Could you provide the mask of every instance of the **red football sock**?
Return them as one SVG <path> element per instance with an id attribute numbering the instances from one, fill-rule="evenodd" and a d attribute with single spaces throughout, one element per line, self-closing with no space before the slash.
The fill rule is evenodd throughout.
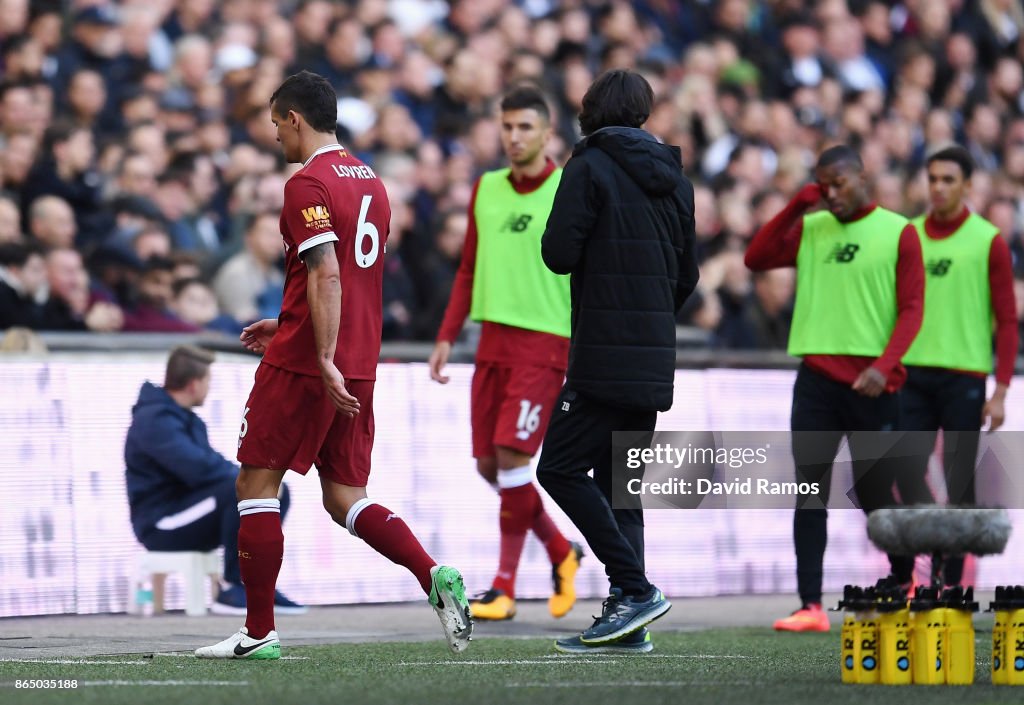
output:
<path id="1" fill-rule="evenodd" d="M 354 533 L 371 547 L 394 563 L 405 567 L 416 577 L 425 593 L 429 596 L 431 588 L 431 568 L 437 564 L 426 552 L 404 521 L 396 514 L 381 505 L 374 503 L 367 503 L 360 508 L 354 520 Z"/>
<path id="2" fill-rule="evenodd" d="M 274 597 L 276 582 L 282 564 L 284 543 L 279 510 L 241 514 L 238 542 L 241 576 L 245 588 L 247 604 L 246 628 L 250 637 L 261 638 L 275 628 L 274 615 Z"/>
<path id="3" fill-rule="evenodd" d="M 572 549 L 570 543 L 559 530 L 544 508 L 539 495 L 537 505 L 539 510 L 535 516 L 531 527 L 538 538 L 544 545 L 549 557 L 550 562 L 554 565 L 558 565 L 567 558 Z"/>
<path id="4" fill-rule="evenodd" d="M 505 592 L 509 597 L 514 598 L 517 569 L 527 534 L 533 522 L 538 495 L 532 483 L 500 489 L 500 510 L 499 517 L 500 539 L 500 550 L 498 570 L 492 584 L 493 588 Z"/>

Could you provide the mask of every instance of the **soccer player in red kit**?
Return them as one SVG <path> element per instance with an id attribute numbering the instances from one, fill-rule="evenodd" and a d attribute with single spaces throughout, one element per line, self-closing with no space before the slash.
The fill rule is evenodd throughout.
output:
<path id="1" fill-rule="evenodd" d="M 534 483 L 530 460 L 539 448 L 564 378 L 568 357 L 570 326 L 569 280 L 549 271 L 541 259 L 540 240 L 562 172 L 545 153 L 551 134 L 549 106 L 539 89 L 528 84 L 515 87 L 503 96 L 500 106 L 501 143 L 511 166 L 483 174 L 476 184 L 470 206 L 466 240 L 448 306 L 429 361 L 431 378 L 443 384 L 449 381 L 443 370 L 467 316 L 482 323 L 471 396 L 472 447 L 478 473 L 499 492 L 499 565 L 490 589 L 470 604 L 474 619 L 503 620 L 515 617 L 515 582 L 521 553 L 530 529 L 543 543 L 551 563 L 554 589 L 549 599 L 549 612 L 558 619 L 568 613 L 576 601 L 574 581 L 583 548 L 568 541 L 549 517 Z"/>
<path id="2" fill-rule="evenodd" d="M 373 391 L 382 330 L 382 265 L 390 218 L 388 196 L 378 176 L 336 142 L 337 97 L 328 80 L 305 70 L 286 79 L 270 99 L 271 114 L 286 161 L 303 165 L 287 182 L 280 225 L 286 248 L 286 281 L 279 319 L 264 319 L 244 328 L 241 339 L 246 348 L 264 355 L 243 415 L 237 454 L 241 467 L 237 484 L 240 519 L 238 550 L 247 599 L 246 625 L 221 643 L 195 650 L 199 658 L 279 659 L 280 643 L 274 625 L 273 598 L 284 549 L 277 491 L 288 469 L 305 475 L 314 463 L 320 475 L 324 506 L 333 519 L 389 559 L 413 572 L 438 616 L 452 652 L 466 649 L 472 629 L 462 576 L 454 568 L 436 565 L 400 517 L 366 497 L 374 432 Z"/>

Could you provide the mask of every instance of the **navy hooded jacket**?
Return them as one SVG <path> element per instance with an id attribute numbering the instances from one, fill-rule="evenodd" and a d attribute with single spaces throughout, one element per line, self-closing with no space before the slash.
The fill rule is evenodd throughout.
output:
<path id="1" fill-rule="evenodd" d="M 138 400 L 132 411 L 133 419 L 125 441 L 126 484 L 132 524 L 137 538 L 146 535 L 161 518 L 173 512 L 180 499 L 206 486 L 237 477 L 238 467 L 210 446 L 206 424 L 192 411 L 181 406 L 161 387 L 145 382 L 141 388 Z"/>

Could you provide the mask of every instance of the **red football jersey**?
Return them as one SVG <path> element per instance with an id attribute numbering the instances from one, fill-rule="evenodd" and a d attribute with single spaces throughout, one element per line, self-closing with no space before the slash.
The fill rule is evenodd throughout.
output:
<path id="1" fill-rule="evenodd" d="M 385 188 L 374 172 L 339 144 L 319 148 L 287 182 L 280 226 L 286 248 L 286 277 L 278 330 L 265 354 L 264 362 L 300 374 L 319 375 L 314 334 L 307 294 L 307 271 L 301 254 L 315 245 L 334 241 L 339 265 L 342 294 L 340 323 L 335 363 L 345 378 L 374 380 L 381 345 L 383 257 L 390 224 L 390 206 Z"/>

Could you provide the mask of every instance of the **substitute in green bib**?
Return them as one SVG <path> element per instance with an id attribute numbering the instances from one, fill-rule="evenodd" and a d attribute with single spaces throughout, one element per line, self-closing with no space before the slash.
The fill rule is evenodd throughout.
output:
<path id="1" fill-rule="evenodd" d="M 796 300 L 788 348 L 790 354 L 803 358 L 794 385 L 791 416 L 792 449 L 798 482 L 819 483 L 819 494 L 797 496 L 794 518 L 794 536 L 800 609 L 774 623 L 776 631 L 829 631 L 829 619 L 821 607 L 824 553 L 827 542 L 827 510 L 832 464 L 845 435 L 853 462 L 854 488 L 860 506 L 866 513 L 894 503 L 890 466 L 878 460 L 887 439 L 879 435 L 895 432 L 899 411 L 898 391 L 907 376 L 899 361 L 917 334 L 922 318 L 923 272 L 920 241 L 908 220 L 871 202 L 862 163 L 857 152 L 844 144 L 827 149 L 820 155 L 815 170 L 815 183 L 806 185 L 780 213 L 755 234 L 744 261 L 754 271 L 796 266 L 797 274 Z M 913 557 L 889 556 L 894 576 L 911 573 Z M 827 209 L 809 212 L 823 200 Z"/>
<path id="2" fill-rule="evenodd" d="M 505 95 L 501 103 L 501 142 L 511 167 L 482 174 L 474 189 L 462 259 L 429 363 L 431 379 L 444 384 L 450 379 L 442 373 L 467 316 L 482 323 L 471 393 L 472 448 L 479 474 L 499 492 L 500 556 L 491 589 L 469 606 L 475 619 L 502 620 L 515 617 L 515 580 L 520 557 L 528 532 L 532 530 L 544 545 L 552 565 L 553 589 L 548 608 L 554 617 L 564 616 L 575 603 L 574 577 L 583 551 L 564 537 L 545 510 L 529 462 L 539 448 L 567 369 L 571 313 L 568 277 L 552 274 L 542 262 L 540 243 L 562 173 L 545 152 L 551 133 L 549 108 L 543 94 L 533 86 L 519 86 Z"/>
<path id="3" fill-rule="evenodd" d="M 995 225 L 970 210 L 967 204 L 974 164 L 966 148 L 954 144 L 933 153 L 926 160 L 931 210 L 914 221 L 921 243 L 926 275 L 924 318 L 920 332 L 903 359 L 909 375 L 901 395 L 901 429 L 909 432 L 904 441 L 907 456 L 897 477 L 900 494 L 906 503 L 932 503 L 933 495 L 925 480 L 929 456 L 934 448 L 938 430 L 943 430 L 943 464 L 949 504 L 973 504 L 975 500 L 974 474 L 981 427 L 987 422 L 989 432 L 1001 427 L 1005 417 L 1005 399 L 1014 369 L 1018 338 L 1010 249 Z M 945 584 L 958 585 L 964 578 L 964 556 L 950 556 L 944 561 Z M 986 401 L 986 379 L 993 371 L 993 331 L 995 335 L 995 389 Z"/>

